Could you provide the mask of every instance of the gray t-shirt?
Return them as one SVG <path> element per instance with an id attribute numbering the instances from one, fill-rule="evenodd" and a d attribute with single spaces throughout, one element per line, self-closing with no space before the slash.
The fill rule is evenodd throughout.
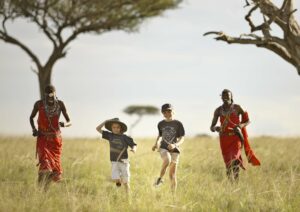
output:
<path id="1" fill-rule="evenodd" d="M 103 131 L 102 134 L 102 138 L 108 140 L 110 145 L 110 160 L 113 161 L 117 161 L 118 158 L 122 151 L 123 151 L 122 155 L 120 156 L 119 161 L 122 159 L 128 159 L 128 154 L 127 149 L 129 145 L 132 149 L 136 144 L 131 137 L 128 136 L 123 134 L 119 135 L 118 134 L 114 134 L 111 132 L 107 131 Z M 122 150 L 125 149 L 124 151 Z"/>
<path id="2" fill-rule="evenodd" d="M 185 135 L 185 131 L 183 126 L 181 122 L 177 120 L 167 121 L 163 120 L 158 123 L 158 126 L 159 136 L 163 137 L 162 138 L 162 140 L 160 148 L 167 149 L 168 151 L 168 148 L 167 148 L 169 144 L 173 144 L 177 142 L 177 138 L 181 137 Z M 176 148 L 172 151 L 175 152 L 180 153 L 180 149 Z"/>

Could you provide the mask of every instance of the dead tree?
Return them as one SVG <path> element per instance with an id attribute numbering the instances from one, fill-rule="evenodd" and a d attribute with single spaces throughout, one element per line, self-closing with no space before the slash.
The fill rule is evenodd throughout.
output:
<path id="1" fill-rule="evenodd" d="M 251 8 L 245 18 L 249 25 L 251 33 L 242 34 L 238 37 L 230 36 L 221 31 L 214 31 L 206 32 L 204 36 L 212 34 L 216 34 L 218 36 L 214 38 L 219 41 L 224 41 L 230 44 L 248 44 L 255 45 L 259 47 L 267 49 L 273 52 L 278 55 L 286 61 L 291 64 L 296 68 L 299 75 L 300 75 L 300 26 L 295 18 L 294 13 L 298 10 L 294 8 L 293 0 L 284 0 L 280 8 L 273 4 L 271 0 L 251 0 L 251 4 L 246 0 L 246 6 Z M 262 23 L 255 25 L 252 20 L 251 17 L 256 10 L 259 10 L 262 15 L 263 19 Z M 278 26 L 282 31 L 283 36 L 280 36 L 272 34 L 271 28 L 273 24 Z M 262 34 L 258 34 L 259 31 Z"/>

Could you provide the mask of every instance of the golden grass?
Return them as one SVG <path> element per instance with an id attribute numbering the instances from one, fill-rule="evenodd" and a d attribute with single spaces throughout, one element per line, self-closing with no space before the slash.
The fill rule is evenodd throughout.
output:
<path id="1" fill-rule="evenodd" d="M 64 139 L 63 154 L 62 160 L 64 171 L 64 181 L 58 184 L 52 184 L 48 192 L 40 191 L 36 185 L 37 171 L 35 156 L 35 139 L 26 137 L 0 137 L 0 211 L 119 211 L 253 211 L 300 211 L 300 138 L 278 138 L 264 137 L 252 139 L 251 144 L 262 163 L 262 167 L 254 167 L 247 164 L 247 171 L 241 171 L 240 183 L 236 185 L 231 185 L 226 178 L 224 166 L 217 139 L 205 138 L 186 139 L 186 141 L 182 146 L 182 153 L 178 169 L 178 187 L 177 194 L 174 198 L 170 191 L 170 183 L 166 174 L 164 185 L 158 188 L 152 186 L 155 179 L 159 174 L 161 162 L 158 152 L 151 152 L 154 139 L 137 139 L 138 149 L 136 154 L 129 153 L 131 161 L 131 183 L 132 193 L 130 199 L 126 196 L 124 188 L 117 188 L 110 180 L 110 172 L 109 149 L 107 141 L 97 139 Z"/>

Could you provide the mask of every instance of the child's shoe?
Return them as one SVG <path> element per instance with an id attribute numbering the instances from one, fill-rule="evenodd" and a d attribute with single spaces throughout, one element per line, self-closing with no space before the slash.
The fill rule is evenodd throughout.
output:
<path id="1" fill-rule="evenodd" d="M 158 187 L 159 186 L 163 183 L 162 177 L 161 179 L 160 177 L 158 178 L 157 179 L 154 184 L 154 186 Z"/>

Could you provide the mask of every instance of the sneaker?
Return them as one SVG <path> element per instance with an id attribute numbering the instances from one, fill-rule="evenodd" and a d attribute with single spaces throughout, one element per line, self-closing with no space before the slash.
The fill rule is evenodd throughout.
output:
<path id="1" fill-rule="evenodd" d="M 120 182 L 116 182 L 116 186 L 119 187 L 121 186 L 121 183 Z"/>
<path id="2" fill-rule="evenodd" d="M 163 183 L 162 177 L 161 179 L 160 177 L 158 178 L 157 179 L 154 184 L 154 186 L 158 187 L 159 186 Z"/>

